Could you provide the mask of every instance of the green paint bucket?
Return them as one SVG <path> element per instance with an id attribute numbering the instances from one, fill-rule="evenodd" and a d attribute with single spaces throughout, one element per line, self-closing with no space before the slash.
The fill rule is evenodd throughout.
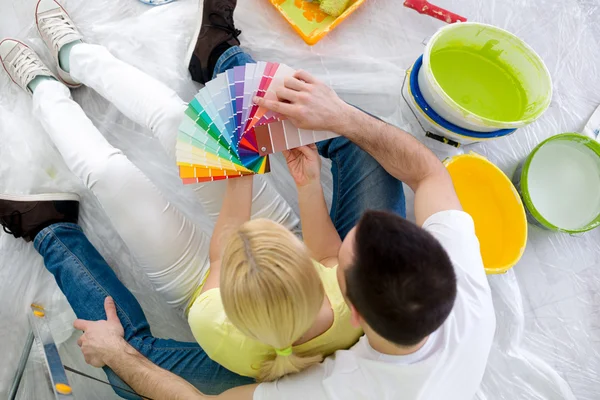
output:
<path id="1" fill-rule="evenodd" d="M 508 31 L 490 25 L 469 22 L 449 25 L 440 29 L 427 44 L 423 57 L 423 65 L 419 73 L 419 85 L 426 102 L 444 119 L 462 128 L 478 132 L 489 132 L 505 129 L 518 129 L 531 123 L 540 117 L 549 106 L 552 96 L 552 84 L 550 75 L 543 61 L 535 51 L 522 40 Z"/>
<path id="2" fill-rule="evenodd" d="M 600 144 L 588 137 L 575 133 L 565 133 L 549 138 L 536 147 L 533 151 L 518 167 L 513 177 L 513 182 L 521 195 L 527 211 L 529 221 L 546 229 L 574 234 L 588 231 L 600 226 Z"/>

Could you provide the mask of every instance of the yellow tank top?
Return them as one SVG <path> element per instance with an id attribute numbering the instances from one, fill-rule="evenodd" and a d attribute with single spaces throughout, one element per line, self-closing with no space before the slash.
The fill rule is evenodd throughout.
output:
<path id="1" fill-rule="evenodd" d="M 223 308 L 219 288 L 206 291 L 199 295 L 193 303 L 189 310 L 188 321 L 193 334 L 197 341 L 211 359 L 228 369 L 240 375 L 256 378 L 261 364 L 266 358 L 274 354 L 274 348 L 247 337 L 234 326 L 228 319 Z M 338 284 L 336 273 L 337 268 L 327 268 L 319 263 L 314 262 L 315 267 L 320 274 L 326 295 L 330 302 L 335 317 L 332 326 L 322 334 L 305 343 L 293 347 L 293 353 L 311 355 L 322 354 L 325 358 L 340 349 L 347 349 L 354 345 L 363 333 L 361 329 L 353 328 L 350 322 L 352 314 L 345 302 Z"/>

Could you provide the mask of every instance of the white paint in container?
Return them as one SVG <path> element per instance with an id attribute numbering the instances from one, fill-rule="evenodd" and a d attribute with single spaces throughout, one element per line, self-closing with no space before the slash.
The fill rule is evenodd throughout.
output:
<path id="1" fill-rule="evenodd" d="M 562 230 L 571 231 L 577 231 L 589 224 L 597 218 L 600 212 L 600 157 L 592 150 L 581 143 L 564 140 L 547 142 L 536 152 L 531 161 L 528 172 L 528 189 L 531 200 L 539 214 L 550 223 Z"/>

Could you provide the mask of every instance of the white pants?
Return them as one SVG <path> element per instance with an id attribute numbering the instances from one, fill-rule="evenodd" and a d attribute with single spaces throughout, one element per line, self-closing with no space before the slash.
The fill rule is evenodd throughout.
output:
<path id="1" fill-rule="evenodd" d="M 71 97 L 69 89 L 59 82 L 45 81 L 36 88 L 33 98 L 35 112 L 69 167 L 97 197 L 112 223 L 159 293 L 163 295 L 168 303 L 179 309 L 184 309 L 208 272 L 210 232 L 203 232 L 167 201 L 151 181 L 119 150 L 110 145 Z M 176 136 L 186 105 L 173 90 L 135 68 L 115 58 L 103 46 L 80 44 L 72 48 L 70 59 L 72 77 L 92 88 L 112 103 L 126 116 L 135 122 L 151 129 L 168 153 L 174 156 Z M 292 209 L 263 177 L 256 176 L 252 212 L 253 217 L 271 218 L 290 229 L 297 227 L 298 219 Z M 213 220 L 217 218 L 225 191 L 225 182 L 210 182 L 199 186 L 197 192 L 200 201 Z"/>

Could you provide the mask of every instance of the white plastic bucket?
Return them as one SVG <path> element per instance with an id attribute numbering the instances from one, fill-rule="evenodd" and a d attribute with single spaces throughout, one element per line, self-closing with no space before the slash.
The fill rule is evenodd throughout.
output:
<path id="1" fill-rule="evenodd" d="M 552 97 L 552 84 L 550 75 L 543 61 L 529 46 L 516 36 L 500 28 L 480 23 L 457 23 L 441 28 L 432 38 L 427 45 L 423 57 L 423 66 L 419 72 L 418 81 L 425 100 L 442 118 L 460 127 L 479 132 L 490 132 L 502 129 L 517 129 L 533 122 L 542 115 L 549 105 Z M 445 58 L 442 64 L 441 54 L 453 54 L 453 59 Z M 475 68 L 482 65 L 486 67 L 482 69 Z M 461 93 L 466 90 L 467 94 Z"/>
<path id="2" fill-rule="evenodd" d="M 466 145 L 482 141 L 491 140 L 507 136 L 512 134 L 516 131 L 513 129 L 498 130 L 490 132 L 479 132 L 466 129 L 451 123 L 443 118 L 425 101 L 417 78 L 422 67 L 423 61 L 423 56 L 420 56 L 413 66 L 407 70 L 407 75 L 403 87 L 403 96 L 409 106 L 412 110 L 415 116 L 425 131 L 426 136 L 439 142 L 458 147 L 458 145 Z"/>

